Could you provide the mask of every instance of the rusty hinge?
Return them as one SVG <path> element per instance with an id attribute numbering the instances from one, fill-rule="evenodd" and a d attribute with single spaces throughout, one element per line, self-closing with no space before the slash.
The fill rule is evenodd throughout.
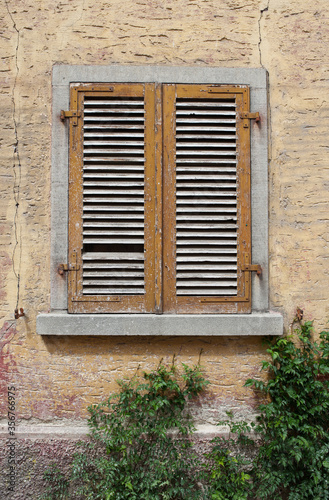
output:
<path id="1" fill-rule="evenodd" d="M 17 319 L 21 317 L 25 316 L 24 309 L 22 308 L 19 309 L 19 311 L 17 307 L 14 312 L 14 316 L 16 320 Z"/>
<path id="2" fill-rule="evenodd" d="M 80 267 L 79 265 L 70 264 L 72 265 L 64 264 L 59 264 L 58 269 L 58 274 L 63 275 L 65 271 L 66 272 L 73 271 L 77 271 L 81 268 Z"/>
<path id="3" fill-rule="evenodd" d="M 248 253 L 244 253 L 243 256 L 244 260 L 244 264 L 241 266 L 241 270 L 247 272 L 256 272 L 258 276 L 260 276 L 262 272 L 262 269 L 260 265 L 258 264 L 250 264 L 250 254 Z"/>
<path id="4" fill-rule="evenodd" d="M 249 120 L 254 120 L 257 122 L 261 121 L 260 120 L 260 117 L 259 112 L 255 112 L 253 113 L 249 112 L 245 112 L 240 115 L 243 120 L 243 127 L 245 128 L 249 128 Z"/>
<path id="5" fill-rule="evenodd" d="M 252 265 L 254 264 L 246 264 L 240 269 L 243 271 L 256 272 L 258 276 L 260 276 L 262 272 L 262 269 L 260 265 L 258 264 Z"/>
<path id="6" fill-rule="evenodd" d="M 78 118 L 81 116 L 81 112 L 77 111 L 67 111 L 61 110 L 60 117 L 61 120 L 63 121 L 68 118 L 72 118 L 73 119 L 72 122 L 74 126 L 77 126 L 78 122 Z"/>

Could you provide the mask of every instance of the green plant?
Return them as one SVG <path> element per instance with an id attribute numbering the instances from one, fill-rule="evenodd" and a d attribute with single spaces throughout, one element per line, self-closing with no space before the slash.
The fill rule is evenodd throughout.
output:
<path id="1" fill-rule="evenodd" d="M 279 339 L 266 350 L 272 358 L 271 362 L 263 362 L 263 369 L 268 370 L 271 376 L 267 383 L 248 379 L 246 385 L 252 385 L 257 389 L 268 395 L 272 399 L 269 403 L 261 405 L 259 423 L 256 430 L 262 436 L 262 443 L 260 448 L 255 470 L 260 498 L 289 498 L 289 500 L 329 499 L 329 381 L 329 332 L 321 332 L 319 342 L 312 341 L 312 322 L 304 322 L 297 331 L 297 343 L 290 337 Z"/>
<path id="2" fill-rule="evenodd" d="M 188 400 L 200 394 L 207 383 L 202 374 L 198 365 L 191 368 L 183 364 L 183 372 L 180 376 L 174 362 L 168 367 L 161 363 L 157 369 L 149 373 L 144 372 L 142 381 L 136 376 L 132 380 L 119 382 L 120 392 L 109 397 L 107 401 L 89 408 L 90 415 L 89 422 L 92 439 L 90 444 L 83 443 L 80 451 L 75 455 L 69 477 L 56 478 L 57 489 L 55 493 L 50 488 L 47 499 L 66 499 L 143 500 L 198 499 L 203 497 L 199 487 L 198 460 L 192 451 L 189 437 L 194 429 L 192 418 L 186 406 Z M 62 491 L 58 489 L 59 478 L 63 481 Z M 48 475 L 50 486 L 52 478 Z"/>
<path id="3" fill-rule="evenodd" d="M 44 473 L 44 479 L 47 481 L 48 487 L 45 495 L 42 497 L 46 499 L 51 499 L 56 498 L 60 500 L 65 499 L 68 491 L 69 486 L 69 482 L 65 475 L 59 468 L 56 464 L 52 463 L 49 467 Z"/>
<path id="4" fill-rule="evenodd" d="M 233 455 L 232 450 L 236 448 L 236 443 L 233 438 L 228 439 L 221 437 L 217 437 L 212 441 L 213 445 L 211 452 L 205 456 L 208 460 L 205 466 L 208 468 L 208 477 L 206 482 L 208 483 L 208 490 L 207 494 L 209 499 L 214 500 L 248 500 L 248 495 L 251 491 L 250 475 L 247 471 L 250 464 L 250 460 L 245 458 L 238 454 Z"/>
<path id="5" fill-rule="evenodd" d="M 235 471 L 238 487 L 242 489 L 241 500 L 248 491 L 251 499 L 323 500 L 329 497 L 329 332 L 322 332 L 318 342 L 312 340 L 312 322 L 301 323 L 294 335 L 268 341 L 268 353 L 272 360 L 262 362 L 262 369 L 269 373 L 269 378 L 266 382 L 254 379 L 248 379 L 245 385 L 251 387 L 269 397 L 269 401 L 259 406 L 259 416 L 256 423 L 239 422 L 235 423 L 232 419 L 219 423 L 229 425 L 232 436 L 229 440 L 222 439 L 220 443 L 216 443 L 212 453 L 217 460 L 211 481 L 212 487 L 219 491 L 232 486 L 232 475 L 229 471 Z M 255 453 L 252 460 L 246 461 L 236 457 L 238 445 L 238 457 L 247 448 Z M 235 499 L 234 493 L 229 491 L 226 499 Z M 223 457 L 229 462 L 226 466 Z"/>

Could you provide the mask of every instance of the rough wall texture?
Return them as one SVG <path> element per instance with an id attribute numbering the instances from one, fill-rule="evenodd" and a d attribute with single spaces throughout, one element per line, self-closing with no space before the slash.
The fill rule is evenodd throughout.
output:
<path id="1" fill-rule="evenodd" d="M 297 305 L 304 309 L 308 318 L 314 318 L 317 326 L 324 326 L 329 314 L 328 287 L 329 224 L 328 209 L 329 168 L 327 132 L 329 124 L 328 70 L 329 5 L 327 0 L 267 0 L 176 0 L 106 1 L 78 0 L 56 1 L 0 0 L 1 37 L 0 56 L 1 175 L 0 190 L 0 322 L 1 417 L 6 421 L 8 384 L 16 386 L 16 416 L 22 423 L 27 419 L 35 423 L 85 418 L 87 404 L 98 401 L 114 388 L 115 379 L 134 373 L 139 364 L 146 368 L 155 367 L 161 358 L 168 362 L 175 352 L 179 361 L 195 363 L 203 347 L 203 365 L 212 385 L 196 413 L 201 422 L 215 422 L 226 409 L 236 408 L 242 413 L 251 413 L 255 402 L 251 391 L 243 388 L 244 379 L 257 374 L 264 352 L 260 339 L 253 338 L 154 338 L 41 338 L 35 334 L 36 314 L 49 310 L 51 78 L 52 64 L 134 64 L 205 65 L 233 67 L 265 67 L 269 74 L 270 130 L 271 134 L 269 178 L 270 196 L 270 307 L 283 313 L 287 330 Z M 25 316 L 14 321 L 14 308 L 24 307 Z"/>

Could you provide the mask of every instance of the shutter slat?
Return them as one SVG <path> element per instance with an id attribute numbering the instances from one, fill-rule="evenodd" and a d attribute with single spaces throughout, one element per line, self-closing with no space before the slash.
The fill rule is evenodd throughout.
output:
<path id="1" fill-rule="evenodd" d="M 220 278 L 225 278 L 227 279 L 231 278 L 236 280 L 237 276 L 237 273 L 227 272 L 218 273 L 214 272 L 208 273 L 202 272 L 202 279 L 209 278 L 213 280 Z M 189 272 L 185 273 L 183 272 L 179 272 L 176 274 L 177 278 L 187 279 L 188 278 L 200 278 L 200 272 Z M 190 280 L 189 285 L 189 286 L 193 286 L 193 283 L 194 283 L 198 284 L 199 282 L 191 282 Z M 204 283 L 201 284 L 204 286 Z"/>
<path id="2" fill-rule="evenodd" d="M 178 263 L 176 267 L 177 267 L 177 271 L 183 271 L 200 270 L 205 271 L 209 270 L 222 271 L 237 271 L 237 267 L 236 265 L 210 264 L 188 264 L 190 265 L 182 264 Z"/>
<path id="3" fill-rule="evenodd" d="M 90 140 L 85 137 L 84 144 L 84 145 L 89 147 L 98 146 L 98 147 L 103 146 L 126 146 L 131 148 L 138 147 L 143 147 L 143 141 L 125 141 L 127 140 L 121 141 L 105 141 L 103 137 L 101 141 Z M 144 148 L 142 150 L 144 153 Z"/>
<path id="4" fill-rule="evenodd" d="M 177 174 L 184 173 L 182 172 L 194 173 L 198 174 L 198 172 L 205 173 L 210 172 L 218 175 L 225 174 L 228 172 L 233 172 L 235 175 L 236 171 L 236 167 L 235 166 L 221 165 L 220 172 L 217 167 L 211 167 L 202 165 L 202 166 L 193 165 L 189 166 L 183 165 L 179 165 L 177 168 Z"/>
<path id="5" fill-rule="evenodd" d="M 176 107 L 177 109 L 189 107 L 187 108 L 195 108 L 199 107 L 206 108 L 235 108 L 235 103 L 231 102 L 227 102 L 223 101 L 219 102 L 213 101 L 200 101 L 196 100 L 183 101 L 178 100 L 176 103 Z"/>
<path id="6" fill-rule="evenodd" d="M 85 236 L 83 239 L 83 243 L 86 244 L 109 244 L 107 245 L 116 244 L 123 244 L 128 245 L 141 244 L 145 243 L 143 238 L 116 238 L 115 236 L 111 237 L 110 236 L 106 238 L 105 237 L 101 238 L 94 238 L 91 236 Z"/>
<path id="7" fill-rule="evenodd" d="M 119 286 L 125 285 L 128 286 L 132 285 L 133 286 L 143 286 L 144 282 L 143 280 L 137 279 L 133 280 L 125 279 L 105 279 L 103 280 L 99 279 L 95 280 L 86 278 L 87 279 L 83 279 L 83 283 L 87 286 L 108 286 L 112 285 Z"/>
<path id="8" fill-rule="evenodd" d="M 91 107 L 100 106 L 101 109 L 106 106 L 108 106 L 113 107 L 117 105 L 122 106 L 135 107 L 133 108 L 140 107 L 144 107 L 144 102 L 141 100 L 125 100 L 124 98 L 120 99 L 113 98 L 111 99 L 102 100 L 100 99 L 93 99 L 91 100 L 85 99 L 84 105 L 86 110 L 87 108 L 91 106 Z"/>
<path id="9" fill-rule="evenodd" d="M 138 214 L 133 213 L 128 215 L 124 214 L 112 213 L 114 214 L 102 213 L 104 214 L 96 213 L 98 214 L 91 213 L 87 213 L 87 210 L 83 216 L 83 219 L 103 219 L 107 220 L 120 219 L 125 219 L 132 220 L 130 219 L 144 220 L 144 218 L 143 214 L 138 215 Z M 135 226 L 135 223 L 131 223 L 133 225 Z"/>
<path id="10" fill-rule="evenodd" d="M 221 175 L 216 174 L 200 175 L 196 175 L 194 174 L 192 175 L 188 173 L 180 173 L 182 174 L 177 174 L 176 179 L 177 182 L 181 183 L 181 181 L 189 181 L 194 180 L 192 181 L 207 180 L 213 183 L 213 181 L 219 180 L 223 181 L 224 180 L 235 180 L 236 182 L 236 175 L 234 174 L 225 174 L 225 173 Z"/>
<path id="11" fill-rule="evenodd" d="M 200 149 L 191 151 L 192 150 L 181 149 L 175 153 L 177 157 L 184 156 L 192 157 L 195 156 L 202 156 L 202 160 L 203 162 L 205 158 L 212 156 L 235 156 L 236 154 L 235 149 L 234 151 L 228 150 L 224 150 L 216 149 L 218 150 L 210 149 L 212 150 L 207 149 L 207 150 Z M 182 157 L 178 161 L 178 162 L 182 161 Z M 185 149 L 185 144 L 184 147 Z"/>
<path id="12" fill-rule="evenodd" d="M 179 238 L 179 242 L 177 239 L 177 246 L 184 245 L 193 245 L 191 244 L 198 245 L 227 245 L 236 246 L 236 239 L 232 240 L 226 238 L 215 240 L 213 239 L 209 240 L 203 239 L 205 238 L 182 240 L 184 239 Z"/>
<path id="13" fill-rule="evenodd" d="M 194 163 L 201 164 L 199 163 L 217 164 L 221 163 L 230 164 L 236 164 L 237 160 L 230 159 L 226 159 L 206 158 L 199 159 L 183 158 L 179 158 L 179 160 L 177 160 L 177 165 L 189 163 L 193 164 Z"/>
<path id="14" fill-rule="evenodd" d="M 137 162 L 144 162 L 146 158 L 135 156 L 128 157 L 126 156 L 107 156 L 109 157 L 101 156 L 95 156 L 97 157 L 91 156 L 89 156 L 84 158 L 85 163 L 94 161 L 111 163 L 132 162 L 136 163 Z M 113 150 L 112 154 L 116 154 L 118 152 L 114 151 Z"/>
<path id="15" fill-rule="evenodd" d="M 143 142 L 144 134 L 142 133 L 136 133 L 132 132 L 126 133 L 128 132 L 122 132 L 104 131 L 102 132 L 85 132 L 84 135 L 84 143 L 88 142 L 88 143 L 92 142 L 91 139 L 94 141 L 99 137 L 102 139 L 107 138 L 120 139 L 127 138 L 131 139 L 132 138 L 139 138 L 142 140 L 138 142 Z M 229 137 L 226 138 L 229 139 Z"/>
<path id="16" fill-rule="evenodd" d="M 116 270 L 120 268 L 117 263 L 111 263 L 113 264 L 105 263 L 90 263 L 86 260 L 84 263 L 84 270 L 94 269 L 98 269 L 97 274 L 98 276 L 100 272 L 102 274 L 104 269 L 114 269 Z M 139 269 L 143 270 L 144 266 L 143 267 L 143 263 L 136 263 L 126 262 L 120 266 L 128 273 L 130 269 L 134 270 Z"/>
<path id="17" fill-rule="evenodd" d="M 108 261 L 106 262 L 119 260 L 121 261 L 128 260 L 136 260 L 144 261 L 144 252 L 107 252 L 109 253 L 101 252 L 86 252 L 83 256 L 83 261 Z"/>
<path id="18" fill-rule="evenodd" d="M 142 187 L 144 186 L 144 182 L 139 180 L 133 181 L 115 181 L 107 179 L 101 179 L 103 180 L 95 181 L 84 181 L 83 185 L 87 188 L 85 189 L 88 190 L 90 186 L 95 187 L 93 186 L 105 187 L 109 186 L 110 187 L 123 187 L 127 186 L 131 187 L 135 187 L 137 186 Z M 135 195 L 136 191 L 135 190 L 131 192 L 133 192 Z M 144 192 L 144 190 L 141 190 L 142 195 Z"/>
<path id="19" fill-rule="evenodd" d="M 203 280 L 207 276 L 202 275 L 203 279 L 197 280 L 180 279 L 178 285 L 177 283 L 177 287 L 185 288 L 189 288 L 214 287 L 214 286 L 221 287 L 225 287 L 236 286 L 236 279 L 232 278 L 232 280 L 227 279 L 223 280 L 219 280 L 213 279 Z"/>
<path id="20" fill-rule="evenodd" d="M 101 278 L 114 277 L 127 278 L 125 277 L 132 278 L 136 278 L 134 277 L 143 278 L 145 273 L 141 272 L 130 272 L 126 269 L 123 271 L 113 271 L 109 272 L 103 271 L 93 271 L 95 272 L 90 271 L 86 271 L 83 273 L 83 277 L 88 278 Z"/>
<path id="21" fill-rule="evenodd" d="M 194 148 L 198 147 L 199 150 L 205 147 L 214 148 L 218 149 L 219 148 L 236 148 L 236 144 L 234 142 L 228 143 L 218 143 L 218 137 L 215 138 L 213 142 L 203 142 L 199 141 L 197 142 L 193 141 L 189 142 L 185 141 L 180 143 L 182 148 Z M 211 136 L 206 138 L 211 139 Z M 223 138 L 227 139 L 227 136 Z M 193 139 L 195 138 L 194 136 Z"/>
<path id="22" fill-rule="evenodd" d="M 180 221 L 203 220 L 204 219 L 209 221 L 213 220 L 214 221 L 221 221 L 225 220 L 232 221 L 236 221 L 238 217 L 234 216 L 225 216 L 216 214 L 210 214 L 202 215 L 204 214 L 192 215 L 186 215 L 184 216 L 177 214 L 176 219 L 178 221 Z"/>
<path id="23" fill-rule="evenodd" d="M 130 119 L 132 114 L 144 114 L 144 110 L 142 109 L 138 109 L 119 107 L 110 107 L 106 109 L 105 106 L 101 106 L 103 107 L 97 109 L 97 115 L 104 114 L 112 115 L 113 114 L 123 114 L 129 113 Z M 88 107 L 85 107 L 84 114 L 85 120 L 88 120 L 90 118 L 89 115 L 90 113 L 91 115 L 95 114 L 95 109 L 88 109 Z"/>
<path id="24" fill-rule="evenodd" d="M 119 210 L 121 210 L 120 208 L 115 206 L 101 205 L 85 205 L 84 210 L 84 214 L 92 214 L 95 212 L 101 212 L 105 213 L 109 212 L 113 212 L 113 214 L 107 214 L 110 216 L 114 215 L 113 216 L 117 213 L 120 214 Z M 130 217 L 130 212 L 134 212 L 142 214 L 144 213 L 144 206 L 143 204 L 138 206 L 132 206 L 126 205 L 121 209 L 125 212 L 129 213 L 126 217 Z"/>
<path id="25" fill-rule="evenodd" d="M 217 109 L 218 110 L 209 110 L 192 109 L 186 110 L 188 109 L 182 109 L 178 106 L 177 105 L 176 115 L 179 119 L 180 124 L 182 121 L 181 115 L 188 116 L 197 116 L 197 115 L 210 117 L 215 114 L 217 120 L 222 116 L 231 116 L 235 117 L 235 110 L 233 111 L 225 111 Z M 235 119 L 231 121 L 233 122 L 231 123 L 235 123 Z"/>
<path id="26" fill-rule="evenodd" d="M 104 164 L 97 164 L 97 162 L 92 164 L 85 163 L 84 168 L 84 173 L 91 171 L 92 172 L 96 171 L 100 171 L 104 173 L 107 172 L 112 173 L 110 172 L 116 171 L 119 169 L 128 172 L 144 172 L 144 166 L 142 165 L 124 165 L 120 164 L 118 167 L 118 165 Z"/>
<path id="27" fill-rule="evenodd" d="M 128 117 L 122 116 L 123 117 L 117 116 L 113 117 L 101 116 L 89 116 L 85 117 L 84 123 L 87 124 L 91 122 L 108 122 L 109 126 L 111 125 L 112 121 L 118 122 L 119 121 L 126 122 L 129 115 L 129 122 L 129 123 L 139 121 L 139 122 L 144 120 L 144 116 L 131 116 L 131 112 L 128 113 L 130 114 L 126 116 Z"/>
<path id="28" fill-rule="evenodd" d="M 138 155 L 143 155 L 144 153 L 144 148 L 142 149 L 137 149 L 136 147 L 128 149 L 118 149 L 116 148 L 111 151 L 110 152 L 108 147 L 100 148 L 95 149 L 97 148 L 91 146 L 91 147 L 87 149 L 85 147 L 84 152 L 86 154 L 101 154 L 108 153 L 106 154 L 112 153 L 116 155 L 119 154 L 125 155 L 129 154 L 129 155 L 133 154 Z"/>
<path id="29" fill-rule="evenodd" d="M 126 232 L 125 230 L 130 227 L 135 228 L 139 228 L 138 234 L 143 233 L 144 223 L 142 222 L 114 222 L 110 221 L 110 222 L 95 221 L 89 222 L 85 221 L 84 223 L 84 227 L 90 227 L 95 228 L 102 231 L 104 230 L 108 231 L 108 234 L 111 234 L 112 229 L 117 228 L 118 228 L 118 232 Z"/>
<path id="30" fill-rule="evenodd" d="M 91 288 L 88 286 L 84 286 L 83 289 L 85 295 L 141 295 L 145 294 L 145 292 L 144 288 L 135 286 L 130 288 L 127 287 L 123 288 L 109 288 L 104 286 L 104 288 Z"/>
<path id="31" fill-rule="evenodd" d="M 200 205 L 204 204 L 207 205 L 212 204 L 210 205 L 219 204 L 224 204 L 226 201 L 228 204 L 232 204 L 234 202 L 235 198 L 233 198 L 234 195 L 232 194 L 232 200 L 225 201 L 224 199 L 209 198 L 207 199 L 201 199 L 196 196 L 194 198 L 186 199 L 177 199 L 176 203 L 179 205 L 180 204 L 184 204 L 185 206 L 188 204 L 196 204 Z"/>
<path id="32" fill-rule="evenodd" d="M 185 139 L 192 139 L 197 140 L 204 139 L 211 140 L 215 141 L 224 139 L 225 140 L 236 140 L 237 136 L 235 134 L 233 135 L 226 134 L 224 135 L 219 135 L 214 133 L 214 131 L 213 131 L 211 136 L 208 134 L 202 134 L 198 133 L 194 134 L 188 134 L 180 133 L 178 130 L 176 136 L 178 140 Z M 232 132 L 231 128 L 229 131 Z"/>
<path id="33" fill-rule="evenodd" d="M 190 248 L 192 249 L 184 248 L 179 248 L 177 254 L 177 262 L 183 261 L 184 262 L 197 262 L 199 261 L 204 262 L 208 262 L 214 261 L 218 262 L 218 256 L 220 256 L 220 262 L 225 261 L 236 262 L 237 258 L 237 253 L 236 249 L 232 248 Z M 194 253 L 198 254 L 195 256 L 190 255 Z M 226 254 L 233 254 L 227 257 Z"/>
<path id="34" fill-rule="evenodd" d="M 140 230 L 138 231 L 133 231 L 128 228 L 121 227 L 114 228 L 110 225 L 108 225 L 101 227 L 97 226 L 92 229 L 84 229 L 83 234 L 86 235 L 101 235 L 101 236 L 105 235 L 109 236 L 114 235 L 141 236 L 144 232 L 143 229 L 143 225 L 142 225 Z"/>
<path id="35" fill-rule="evenodd" d="M 119 125 L 115 124 L 111 124 L 97 123 L 98 124 L 92 123 L 85 123 L 84 126 L 84 130 L 99 129 L 99 130 L 104 129 L 108 130 L 111 134 L 114 130 L 144 130 L 144 125 L 142 124 L 126 124 L 124 123 Z"/>
<path id="36" fill-rule="evenodd" d="M 87 179 L 91 178 L 92 180 L 99 178 L 106 180 L 107 180 L 111 183 L 115 179 L 124 180 L 129 179 L 143 179 L 144 175 L 143 174 L 135 173 L 118 173 L 120 172 L 114 173 L 109 172 L 107 173 L 98 172 L 88 173 L 88 171 L 84 173 L 84 178 Z M 90 181 L 86 181 L 85 184 L 89 184 Z"/>
<path id="37" fill-rule="evenodd" d="M 236 286 L 232 286 L 232 288 L 224 288 L 216 287 L 216 289 L 200 289 L 196 288 L 192 290 L 187 288 L 179 287 L 178 286 L 177 294 L 182 296 L 186 295 L 195 296 L 235 296 L 236 294 Z"/>
<path id="38" fill-rule="evenodd" d="M 211 126 L 205 126 L 200 125 L 197 129 L 199 133 L 206 132 L 211 132 L 218 131 L 225 132 L 223 131 L 231 132 L 231 133 L 236 131 L 236 127 L 231 127 Z M 177 125 L 175 130 L 179 132 L 184 131 L 182 132 L 189 131 L 194 131 L 195 129 L 196 128 L 191 125 Z"/>

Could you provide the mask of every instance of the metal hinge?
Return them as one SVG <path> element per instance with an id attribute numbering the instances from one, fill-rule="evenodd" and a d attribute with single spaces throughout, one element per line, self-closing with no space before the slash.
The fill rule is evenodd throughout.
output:
<path id="1" fill-rule="evenodd" d="M 78 118 L 81 116 L 81 112 L 77 111 L 67 111 L 61 110 L 60 117 L 61 120 L 63 121 L 68 118 L 72 118 L 73 119 L 72 122 L 74 126 L 77 126 L 78 122 Z"/>
<path id="2" fill-rule="evenodd" d="M 246 263 L 241 266 L 241 271 L 257 273 L 257 276 L 260 276 L 262 273 L 262 266 L 259 264 L 247 264 L 248 260 L 249 262 L 249 254 L 245 254 L 245 258 L 244 260 Z"/>
<path id="3" fill-rule="evenodd" d="M 70 264 L 72 265 L 64 264 L 59 264 L 58 269 L 58 274 L 63 275 L 65 271 L 66 272 L 73 271 L 77 271 L 81 268 L 80 267 L 79 265 Z"/>
<path id="4" fill-rule="evenodd" d="M 260 120 L 260 117 L 259 112 L 255 112 L 253 113 L 249 112 L 245 112 L 240 115 L 243 120 L 243 127 L 245 128 L 249 128 L 249 120 L 254 120 L 257 122 L 261 121 Z"/>
<path id="5" fill-rule="evenodd" d="M 258 276 L 260 276 L 262 272 L 262 269 L 260 265 L 258 264 L 246 264 L 241 267 L 242 272 L 243 271 L 248 272 L 256 272 Z"/>

